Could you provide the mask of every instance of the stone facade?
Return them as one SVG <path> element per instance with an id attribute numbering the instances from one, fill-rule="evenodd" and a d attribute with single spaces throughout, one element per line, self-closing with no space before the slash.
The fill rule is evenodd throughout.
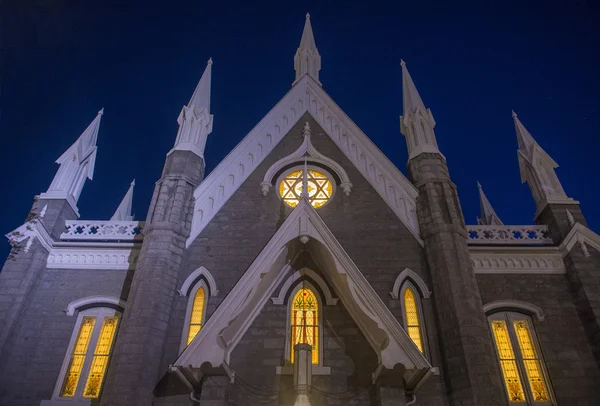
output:
<path id="1" fill-rule="evenodd" d="M 600 293 L 600 236 L 589 230 L 577 203 L 567 198 L 541 206 L 534 232 L 547 237 L 517 240 L 499 220 L 478 226 L 478 241 L 468 233 L 450 168 L 435 141 L 433 113 L 425 107 L 403 62 L 404 113 L 401 130 L 409 139 L 409 182 L 325 94 L 317 81 L 320 61 L 308 17 L 298 55 L 308 55 L 314 59 L 307 75 L 300 65 L 294 87 L 256 128 L 286 132 L 261 134 L 257 145 L 242 141 L 214 172 L 204 179 L 204 142 L 212 130 L 210 99 L 210 61 L 194 96 L 180 117 L 180 133 L 155 187 L 146 223 L 110 224 L 143 230 L 143 235 L 62 234 L 77 217 L 74 197 L 37 199 L 25 223 L 7 236 L 14 246 L 0 273 L 0 406 L 102 405 L 181 406 L 298 405 L 301 391 L 312 406 L 346 405 L 491 406 L 510 404 L 488 318 L 499 312 L 516 312 L 531 320 L 533 341 L 539 344 L 540 369 L 547 372 L 548 405 L 600 405 Z M 121 317 L 101 392 L 92 400 L 82 396 L 100 333 L 91 334 L 75 396 L 64 396 L 62 390 L 83 315 L 95 309 L 110 309 Z M 320 364 L 307 366 L 309 384 L 295 373 L 290 361 L 291 301 L 299 286 L 312 286 L 319 303 Z M 328 203 L 314 210 L 303 197 L 295 208 L 282 201 L 277 180 L 294 168 L 322 170 L 336 186 Z M 201 329 L 188 346 L 187 339 L 197 284 L 205 288 L 204 306 L 199 309 Z M 54 254 L 86 250 L 86 258 L 58 267 L 47 260 Z M 406 316 L 408 303 L 401 294 L 408 285 L 414 290 L 417 325 Z M 207 195 L 216 208 L 205 222 L 196 221 L 204 214 L 195 204 Z M 112 263 L 110 267 L 89 257 L 127 254 L 129 263 Z M 279 169 L 267 183 L 264 177 L 284 157 L 293 157 L 293 162 Z M 490 263 L 483 274 L 474 268 L 474 254 Z M 553 256 L 551 261 L 511 261 L 529 255 L 536 258 Z M 526 394 L 529 389 L 523 366 L 520 374 Z M 82 169 L 71 163 L 73 175 Z M 496 266 L 500 250 L 504 263 Z M 207 356 L 223 353 L 222 360 Z M 537 181 L 533 170 L 528 181 Z M 205 196 L 197 191 L 211 188 Z"/>

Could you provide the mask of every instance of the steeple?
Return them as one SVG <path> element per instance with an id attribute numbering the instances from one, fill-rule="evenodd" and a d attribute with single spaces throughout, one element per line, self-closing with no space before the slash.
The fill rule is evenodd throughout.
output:
<path id="1" fill-rule="evenodd" d="M 178 150 L 186 150 L 191 151 L 200 157 L 204 160 L 204 150 L 208 134 L 212 133 L 213 120 L 213 116 L 210 112 L 210 99 L 211 85 L 212 59 L 209 59 L 203 74 L 192 96 L 188 105 L 184 106 L 178 118 L 179 129 L 174 147 L 171 151 Z"/>
<path id="2" fill-rule="evenodd" d="M 310 15 L 307 13 L 301 41 L 294 58 L 294 67 L 296 74 L 294 84 L 300 80 L 305 74 L 311 76 L 317 83 L 321 84 L 319 80 L 319 72 L 321 69 L 321 58 L 316 46 L 311 24 L 310 19 Z"/>
<path id="3" fill-rule="evenodd" d="M 104 109 L 101 109 L 95 118 L 72 146 L 67 149 L 56 161 L 60 166 L 48 190 L 40 195 L 40 199 L 66 199 L 75 211 L 77 213 L 76 205 L 84 185 L 86 178 L 92 179 L 94 170 L 97 149 L 96 145 L 100 123 Z"/>
<path id="4" fill-rule="evenodd" d="M 518 118 L 517 114 L 513 110 L 512 115 L 514 120 L 518 143 L 518 156 L 521 179 L 523 183 L 527 182 L 532 192 L 537 208 L 538 215 L 548 203 L 577 204 L 577 202 L 567 196 L 555 172 L 558 165 L 540 146 Z"/>
<path id="5" fill-rule="evenodd" d="M 133 221 L 133 215 L 131 214 L 132 210 L 133 196 L 133 192 L 135 184 L 135 178 L 131 183 L 128 190 L 117 209 L 113 215 L 110 220 L 113 221 Z"/>
<path id="6" fill-rule="evenodd" d="M 481 184 L 477 181 L 478 190 L 479 188 L 480 206 L 481 218 L 478 218 L 478 225 L 503 225 L 503 222 L 499 218 L 496 213 L 488 199 L 483 191 Z"/>
<path id="7" fill-rule="evenodd" d="M 400 131 L 406 138 L 409 155 L 409 160 L 423 153 L 437 153 L 443 156 L 439 151 L 434 130 L 436 124 L 430 109 L 426 108 L 406 67 L 406 63 L 402 60 L 401 62 L 402 74 L 403 102 L 403 114 L 400 118 Z"/>

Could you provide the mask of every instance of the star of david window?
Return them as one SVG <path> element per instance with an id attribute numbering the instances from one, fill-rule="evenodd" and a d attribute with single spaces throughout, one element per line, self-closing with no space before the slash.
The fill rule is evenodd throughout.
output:
<path id="1" fill-rule="evenodd" d="M 305 178 L 305 169 L 294 170 L 286 175 L 281 181 L 279 187 L 279 192 L 282 199 L 289 206 L 294 207 L 299 203 L 302 196 L 304 182 L 306 182 L 309 201 L 314 208 L 318 208 L 326 204 L 331 198 L 333 194 L 333 185 L 328 176 L 321 172 L 310 168 L 306 170 L 306 180 Z"/>

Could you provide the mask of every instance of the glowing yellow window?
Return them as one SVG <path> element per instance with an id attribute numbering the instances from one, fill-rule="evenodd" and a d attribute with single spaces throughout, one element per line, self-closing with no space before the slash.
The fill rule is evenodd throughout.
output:
<path id="1" fill-rule="evenodd" d="M 84 398 L 98 398 L 108 365 L 110 353 L 116 332 L 118 321 L 118 317 L 114 316 L 109 316 L 104 318 L 104 320 L 96 346 L 92 362 L 86 384 L 83 395 Z"/>
<path id="2" fill-rule="evenodd" d="M 329 201 L 333 192 L 333 185 L 327 176 L 322 173 L 310 168 L 307 172 L 306 180 L 309 203 L 315 208 L 321 207 Z M 279 186 L 279 193 L 284 202 L 293 208 L 299 203 L 303 190 L 304 176 L 305 170 L 297 170 L 290 173 L 284 177 Z"/>
<path id="3" fill-rule="evenodd" d="M 525 398 L 522 387 L 520 375 L 517 368 L 517 364 L 515 356 L 508 332 L 505 320 L 493 320 L 492 327 L 497 351 L 503 375 L 508 396 L 510 402 L 525 402 Z"/>
<path id="4" fill-rule="evenodd" d="M 64 379 L 63 385 L 60 394 L 61 397 L 74 397 L 86 357 L 87 351 L 94 328 L 96 320 L 96 317 L 90 316 L 85 316 L 82 320 L 81 324 L 73 350 L 67 373 Z"/>
<path id="5" fill-rule="evenodd" d="M 502 371 L 507 392 L 511 403 L 521 403 L 547 405 L 552 405 L 548 384 L 544 372 L 544 366 L 534 343 L 534 333 L 529 322 L 528 317 L 518 313 L 503 312 L 490 316 L 490 320 L 498 357 Z M 528 385 L 521 382 L 526 378 Z"/>
<path id="6" fill-rule="evenodd" d="M 404 314 L 407 332 L 409 336 L 421 352 L 424 353 L 421 331 L 421 323 L 419 317 L 419 311 L 417 305 L 415 294 L 411 288 L 407 287 L 404 293 Z"/>
<path id="7" fill-rule="evenodd" d="M 308 344 L 312 346 L 312 364 L 319 364 L 319 326 L 318 321 L 319 305 L 316 296 L 311 289 L 303 287 L 295 295 L 292 300 L 291 309 L 291 332 L 290 355 L 290 360 L 293 364 L 294 358 L 294 345 L 299 344 Z"/>
<path id="8" fill-rule="evenodd" d="M 205 305 L 205 290 L 203 286 L 200 286 L 196 292 L 193 303 L 190 317 L 187 344 L 185 345 L 189 345 L 201 329 L 203 324 L 204 313 Z"/>

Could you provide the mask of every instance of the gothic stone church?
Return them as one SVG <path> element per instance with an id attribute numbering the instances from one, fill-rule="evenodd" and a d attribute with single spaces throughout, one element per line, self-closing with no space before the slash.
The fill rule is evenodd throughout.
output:
<path id="1" fill-rule="evenodd" d="M 536 203 L 535 225 L 504 225 L 480 188 L 481 216 L 478 225 L 466 225 L 447 161 L 436 142 L 434 115 L 420 96 L 405 63 L 401 63 L 403 110 L 399 125 L 408 145 L 408 177 L 399 171 L 327 94 L 319 80 L 321 61 L 308 15 L 294 60 L 295 78 L 291 88 L 212 172 L 205 176 L 204 148 L 213 126 L 210 104 L 212 60 L 208 63 L 197 87 L 178 118 L 179 129 L 154 191 L 145 223 L 131 217 L 133 184 L 110 220 L 80 220 L 77 202 L 87 179 L 93 176 L 102 111 L 58 161 L 59 168 L 47 191 L 38 195 L 24 224 L 6 235 L 13 247 L 0 275 L 0 404 L 4 406 L 143 406 L 352 405 L 363 406 L 600 405 L 600 236 L 589 229 L 577 201 L 567 196 L 555 172 L 556 165 L 514 113 L 521 180 L 529 185 Z"/>

